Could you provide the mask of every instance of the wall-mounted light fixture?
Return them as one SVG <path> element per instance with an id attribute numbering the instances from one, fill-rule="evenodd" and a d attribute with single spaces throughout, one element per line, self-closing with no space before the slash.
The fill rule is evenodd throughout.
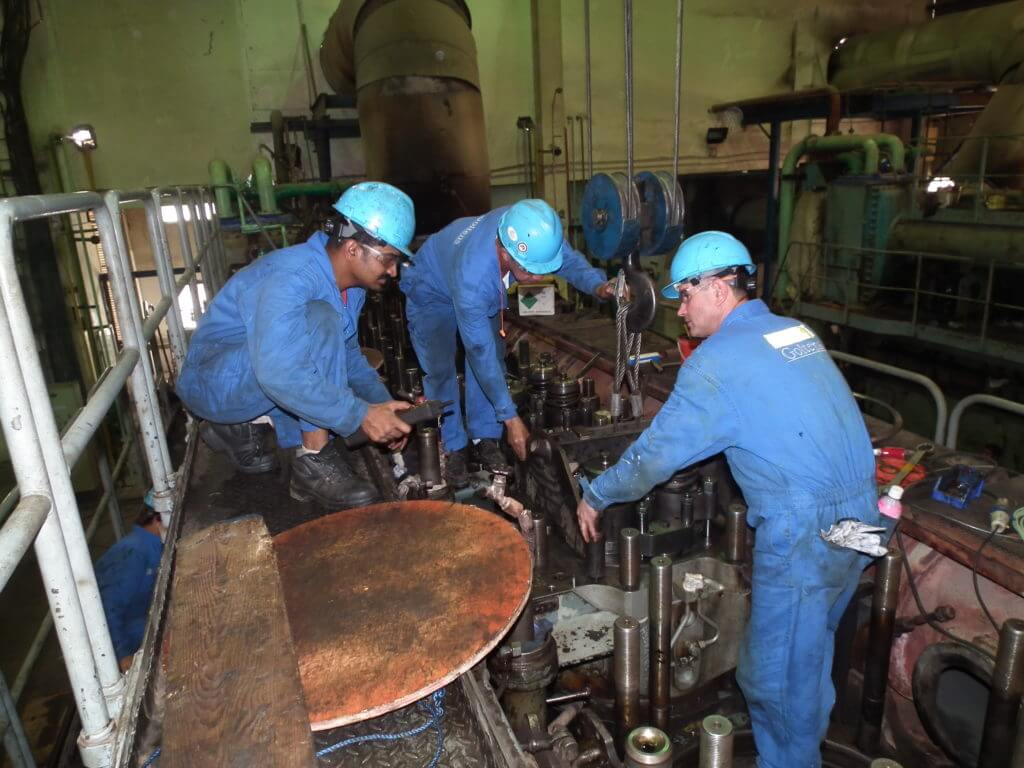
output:
<path id="1" fill-rule="evenodd" d="M 95 150 L 97 146 L 96 134 L 94 128 L 88 124 L 79 124 L 72 128 L 65 138 L 75 144 L 78 149 L 84 152 Z"/>

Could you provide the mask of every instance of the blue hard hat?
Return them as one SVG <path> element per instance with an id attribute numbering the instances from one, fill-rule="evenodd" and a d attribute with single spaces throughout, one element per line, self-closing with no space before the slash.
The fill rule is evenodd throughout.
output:
<path id="1" fill-rule="evenodd" d="M 334 209 L 359 226 L 372 236 L 408 256 L 412 256 L 408 248 L 415 231 L 415 219 L 414 206 L 410 197 L 394 186 L 381 182 L 362 182 L 351 187 L 344 192 L 334 205 Z"/>
<path id="2" fill-rule="evenodd" d="M 679 295 L 676 285 L 682 281 L 733 267 L 745 267 L 748 273 L 753 274 L 756 268 L 746 247 L 732 235 L 719 231 L 706 231 L 685 239 L 675 253 L 670 268 L 671 283 L 662 288 L 662 295 L 667 298 L 678 299 Z"/>
<path id="3" fill-rule="evenodd" d="M 558 215 L 545 201 L 537 199 L 525 199 L 511 206 L 501 217 L 498 228 L 498 236 L 503 247 L 523 268 L 533 274 L 546 274 L 557 271 L 562 265 L 563 228 Z"/>
<path id="4" fill-rule="evenodd" d="M 150 509 L 156 510 L 155 509 L 154 491 L 151 487 L 145 495 L 143 500 L 143 504 Z"/>

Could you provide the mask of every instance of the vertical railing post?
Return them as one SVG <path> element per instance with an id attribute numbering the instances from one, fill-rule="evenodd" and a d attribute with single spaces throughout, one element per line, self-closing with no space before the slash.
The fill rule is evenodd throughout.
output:
<path id="1" fill-rule="evenodd" d="M 166 318 L 171 349 L 173 366 L 169 377 L 171 382 L 175 381 L 184 360 L 187 344 L 181 319 L 172 261 L 162 217 L 161 195 L 155 190 L 144 201 L 151 244 L 153 249 L 154 261 L 162 294 L 169 297 L 171 302 Z"/>
<path id="2" fill-rule="evenodd" d="M 82 726 L 79 744 L 84 764 L 89 768 L 101 768 L 110 764 L 114 727 L 97 671 L 91 642 L 58 515 L 51 512 L 37 535 L 34 547 L 51 615 L 59 630 L 57 634 Z M 19 345 L 34 348 L 32 333 L 15 335 L 15 329 L 9 321 L 8 309 L 13 300 L 23 302 L 15 270 L 13 252 L 13 217 L 4 211 L 0 216 L 0 275 L 4 277 L 0 299 L 0 370 L 0 421 L 20 491 L 23 496 L 37 494 L 53 499 L 47 468 L 29 397 L 29 385 L 23 377 L 18 349 Z"/>
<path id="3" fill-rule="evenodd" d="M 916 338 L 917 330 L 917 323 L 919 315 L 920 287 L 922 272 L 922 266 L 923 256 L 919 251 L 916 255 L 916 264 L 915 281 L 913 295 L 912 320 L 911 323 L 914 335 Z"/>
<path id="4" fill-rule="evenodd" d="M 96 221 L 102 235 L 106 229 L 107 238 L 115 242 L 106 259 L 114 301 L 122 326 L 123 343 L 126 348 L 138 350 L 140 358 L 131 375 L 130 384 L 142 439 L 142 445 L 149 469 L 154 495 L 154 508 L 166 518 L 173 510 L 174 473 L 158 403 L 151 363 L 142 329 L 141 312 L 125 254 L 123 230 L 116 223 L 120 204 L 117 192 L 111 191 L 104 196 L 106 208 L 96 211 Z"/>
<path id="5" fill-rule="evenodd" d="M 184 219 L 183 196 L 182 190 L 179 186 L 175 190 L 174 203 L 176 212 L 180 246 L 182 254 L 183 262 L 187 270 L 193 269 L 195 265 L 192 248 L 187 229 L 187 225 Z M 200 301 L 197 284 L 197 276 L 193 275 L 189 283 L 190 294 L 192 299 L 194 317 L 197 321 L 200 313 Z"/>
<path id="6" fill-rule="evenodd" d="M 983 344 L 986 339 L 988 326 L 990 318 L 991 306 L 995 272 L 995 258 L 990 256 L 989 268 L 988 273 L 982 322 L 980 332 L 980 340 Z"/>
<path id="7" fill-rule="evenodd" d="M 11 696 L 5 679 L 0 672 L 0 735 L 10 763 L 15 768 L 36 768 L 36 764 L 14 702 Z"/>
<path id="8" fill-rule="evenodd" d="M 12 335 L 16 342 L 15 352 L 26 388 L 32 418 L 42 454 L 55 509 L 88 631 L 96 670 L 112 716 L 117 717 L 125 689 L 108 628 L 76 497 L 43 370 L 35 344 L 31 320 L 12 259 L 0 258 L 0 286 Z M 105 251 L 114 245 L 107 240 L 102 239 Z M 22 494 L 27 493 L 24 486 L 19 484 Z"/>
<path id="9" fill-rule="evenodd" d="M 111 472 L 106 454 L 100 448 L 98 452 L 97 469 L 104 493 L 107 498 L 107 509 L 116 541 L 125 536 L 122 514 L 116 492 L 116 484 Z M 97 509 L 95 514 L 100 514 L 103 510 Z"/>

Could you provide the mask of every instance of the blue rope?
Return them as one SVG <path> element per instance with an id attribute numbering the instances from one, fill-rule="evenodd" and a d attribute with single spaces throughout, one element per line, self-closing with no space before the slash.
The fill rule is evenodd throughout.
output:
<path id="1" fill-rule="evenodd" d="M 443 748 L 443 730 L 441 721 L 444 714 L 443 700 L 445 693 L 443 688 L 433 693 L 429 700 L 424 700 L 419 703 L 420 708 L 425 710 L 431 716 L 426 722 L 410 730 L 394 733 L 369 734 L 351 737 L 322 749 L 315 754 L 318 759 L 341 749 L 358 744 L 379 741 L 391 742 L 415 736 L 423 733 L 432 728 L 436 730 L 436 744 L 434 756 L 428 764 L 427 768 L 436 768 L 439 763 Z"/>
<path id="2" fill-rule="evenodd" d="M 161 753 L 161 748 L 157 747 L 154 751 L 146 760 L 143 764 L 141 768 L 150 768 L 156 761 L 159 757 Z"/>

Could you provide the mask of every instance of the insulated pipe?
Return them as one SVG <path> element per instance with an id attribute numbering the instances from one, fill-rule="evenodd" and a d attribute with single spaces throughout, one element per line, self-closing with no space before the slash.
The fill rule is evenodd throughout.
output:
<path id="1" fill-rule="evenodd" d="M 342 0 L 329 21 L 320 50 L 320 63 L 328 83 L 339 94 L 356 96 L 367 177 L 396 185 L 411 196 L 415 205 L 418 232 L 435 232 L 456 218 L 484 213 L 491 209 L 490 174 L 476 48 L 471 29 L 471 16 L 465 0 Z"/>
<path id="2" fill-rule="evenodd" d="M 649 693 L 650 701 L 650 722 L 662 730 L 667 729 L 670 711 L 671 667 L 672 583 L 672 559 L 666 555 L 659 555 L 650 560 L 649 599 L 650 637 Z"/>
<path id="3" fill-rule="evenodd" d="M 1017 619 L 1007 619 L 1002 627 L 986 712 L 978 764 L 978 768 L 1007 768 L 1010 764 L 1010 753 L 1014 748 L 1015 728 L 1024 692 L 1024 621 Z"/>
<path id="4" fill-rule="evenodd" d="M 225 161 L 215 159 L 210 162 L 208 167 L 210 178 L 211 187 L 214 191 L 218 215 L 222 217 L 229 217 L 239 215 L 233 199 L 232 192 L 233 183 L 230 170 Z"/>
<path id="5" fill-rule="evenodd" d="M 852 36 L 837 48 L 829 64 L 829 83 L 842 90 L 870 87 L 881 83 L 935 81 L 977 81 L 998 83 L 1024 60 L 1024 2 L 1016 1 L 940 16 L 915 25 L 895 27 L 881 31 Z"/>
<path id="6" fill-rule="evenodd" d="M 868 642 L 868 654 L 864 675 L 862 709 L 862 721 L 857 743 L 862 752 L 870 753 L 877 752 L 881 729 L 894 631 L 903 556 L 899 550 L 891 549 L 877 563 Z"/>
<path id="7" fill-rule="evenodd" d="M 614 649 L 613 674 L 616 696 L 616 715 L 619 739 L 624 739 L 638 725 L 640 712 L 641 630 L 639 620 L 630 616 L 620 616 L 614 623 L 613 635 Z"/>
<path id="8" fill-rule="evenodd" d="M 951 222 L 915 219 L 900 216 L 893 222 L 886 245 L 887 250 L 907 252 L 933 258 L 950 257 L 974 260 L 982 254 L 986 260 L 1003 261 L 1017 265 L 1024 265 L 1024 234 L 1018 226 L 997 226 L 990 223 Z M 910 258 L 904 258 L 905 263 L 910 263 Z"/>

